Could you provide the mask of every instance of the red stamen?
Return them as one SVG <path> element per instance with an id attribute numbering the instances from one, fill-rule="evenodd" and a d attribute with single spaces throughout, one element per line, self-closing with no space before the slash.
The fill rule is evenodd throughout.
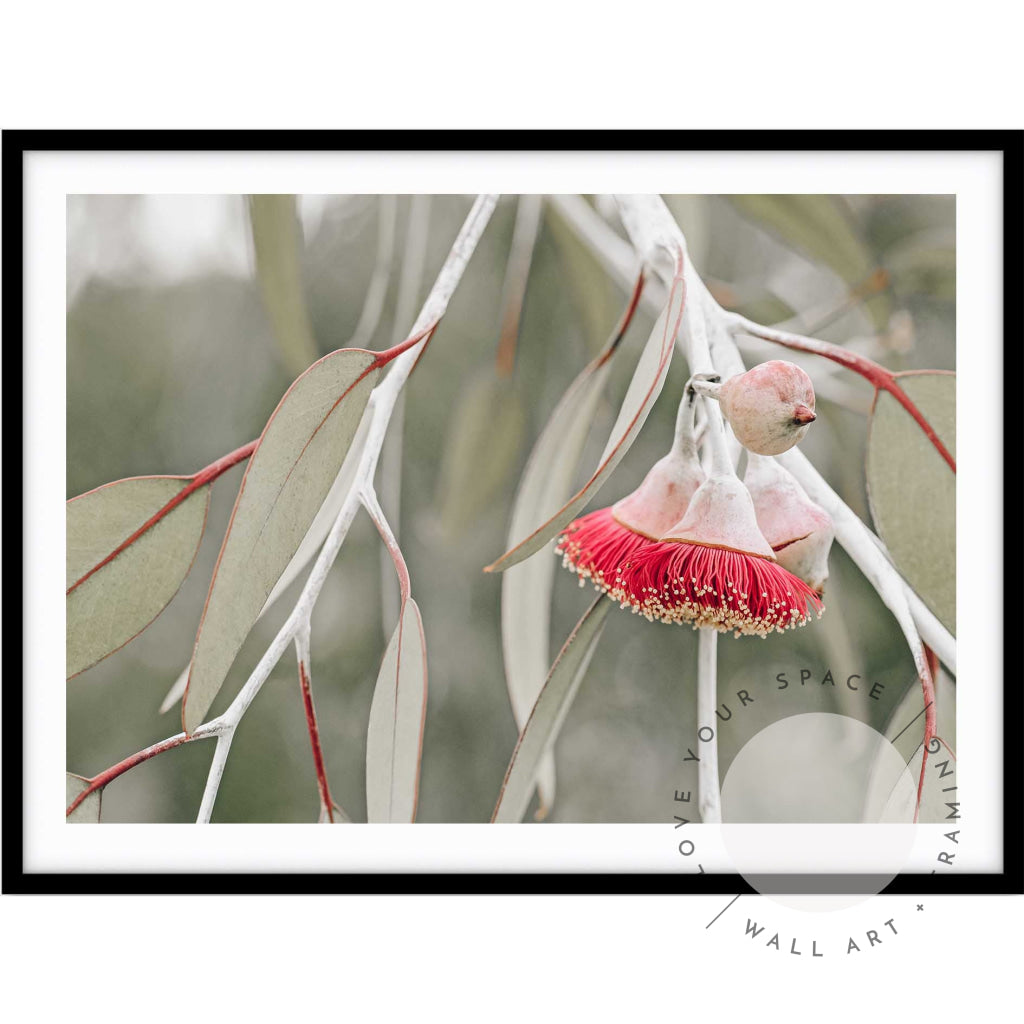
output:
<path id="1" fill-rule="evenodd" d="M 588 579 L 615 600 L 652 621 L 691 624 L 694 628 L 709 627 L 742 635 L 762 635 L 806 624 L 814 611 L 819 617 L 824 608 L 815 590 L 768 558 L 708 545 L 653 541 L 626 528 L 613 518 L 609 509 L 601 509 L 573 522 L 561 536 L 556 552 L 563 555 L 563 564 L 576 571 L 582 584 Z"/>
<path id="2" fill-rule="evenodd" d="M 598 588 L 607 592 L 615 578 L 617 567 L 637 553 L 644 544 L 651 543 L 650 539 L 625 527 L 614 518 L 610 508 L 603 508 L 578 519 L 569 525 L 559 539 L 555 554 L 563 554 L 563 564 L 574 569 L 580 578 L 580 587 L 584 586 L 587 579 L 591 579 Z"/>

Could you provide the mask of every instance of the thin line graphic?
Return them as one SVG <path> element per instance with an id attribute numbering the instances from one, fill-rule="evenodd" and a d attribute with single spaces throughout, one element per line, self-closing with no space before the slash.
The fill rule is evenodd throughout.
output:
<path id="1" fill-rule="evenodd" d="M 706 926 L 706 930 L 710 928 L 740 897 L 741 894 L 737 894 Z"/>
<path id="2" fill-rule="evenodd" d="M 926 713 L 927 709 L 934 703 L 930 701 L 893 739 L 889 743 L 893 743 L 909 729 L 917 720 L 919 718 Z"/>

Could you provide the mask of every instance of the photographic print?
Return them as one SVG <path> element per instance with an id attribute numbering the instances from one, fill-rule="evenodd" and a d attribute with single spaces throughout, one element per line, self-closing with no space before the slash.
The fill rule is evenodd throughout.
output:
<path id="1" fill-rule="evenodd" d="M 955 759 L 955 197 L 947 196 L 734 195 L 730 196 L 240 196 L 69 196 L 68 201 L 67 625 L 69 820 L 140 822 L 663 822 L 666 785 L 690 791 L 695 822 L 943 820 L 945 800 L 927 772 L 928 756 Z"/>
<path id="2" fill-rule="evenodd" d="M 1000 886 L 1006 866 L 1000 811 L 1004 685 L 997 618 L 962 614 L 997 532 L 972 531 L 977 558 L 957 560 L 957 500 L 986 501 L 999 451 L 974 440 L 998 407 L 983 394 L 1000 376 L 980 379 L 968 422 L 958 422 L 958 317 L 965 301 L 973 311 L 972 359 L 1003 359 L 991 301 L 995 188 L 988 164 L 944 162 L 940 153 L 878 154 L 853 170 L 837 155 L 672 154 L 674 176 L 634 168 L 587 179 L 577 158 L 511 159 L 520 191 L 447 153 L 380 154 L 358 169 L 343 151 L 257 163 L 244 152 L 189 156 L 189 189 L 173 188 L 183 166 L 154 151 L 135 167 L 106 153 L 80 167 L 44 153 L 34 173 L 49 185 L 33 238 L 62 261 L 67 361 L 63 451 L 66 725 L 64 816 L 27 835 L 50 869 L 86 864 L 104 875 L 198 871 L 213 886 L 241 871 L 311 880 L 376 875 L 405 888 L 420 878 L 488 878 L 500 889 L 542 878 L 637 891 L 868 893 Z M 963 757 L 986 782 L 966 847 L 960 841 Z M 958 701 L 958 659 L 981 683 Z M 958 429 L 983 456 L 958 467 Z M 28 284 L 60 281 L 27 262 Z M 606 185 L 572 193 L 567 181 Z"/>

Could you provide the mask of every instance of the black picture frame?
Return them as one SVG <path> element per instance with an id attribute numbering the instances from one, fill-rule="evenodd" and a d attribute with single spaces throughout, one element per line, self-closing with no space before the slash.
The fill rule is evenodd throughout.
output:
<path id="1" fill-rule="evenodd" d="M 1013 408 L 1012 383 L 1021 379 L 1020 344 L 1007 345 L 1006 326 L 1014 322 L 1011 309 L 1021 287 L 1022 185 L 1024 132 L 1014 131 L 557 131 L 150 131 L 14 130 L 2 134 L 3 266 L 4 399 L 8 413 L 20 413 L 19 429 L 7 429 L 3 442 L 7 478 L 24 481 L 26 445 L 24 418 L 24 157 L 38 151 L 461 151 L 873 151 L 990 151 L 1002 154 L 1004 408 Z M 255 894 L 404 893 L 727 894 L 757 892 L 740 874 L 444 873 L 26 873 L 24 866 L 24 687 L 46 682 L 26 679 L 24 649 L 8 630 L 3 723 L 2 892 L 34 894 Z M 886 894 L 999 895 L 1024 893 L 1024 797 L 1021 786 L 1021 764 L 1013 751 L 1024 721 L 1024 694 L 1017 679 L 1003 673 L 1003 870 L 998 873 L 899 874 L 880 890 Z M 8 625 L 24 626 L 21 596 L 30 577 L 23 562 L 25 511 L 17 499 L 9 501 L 3 536 Z M 1014 532 L 1004 540 L 1004 580 L 1013 580 L 1023 552 Z M 1006 593 L 1002 595 L 1004 664 L 1011 665 Z M 1011 479 L 1010 439 L 1004 417 L 1003 479 Z M 1005 522 L 1016 521 L 1009 488 L 1003 488 Z M 828 892 L 845 892 L 843 876 L 827 876 Z"/>

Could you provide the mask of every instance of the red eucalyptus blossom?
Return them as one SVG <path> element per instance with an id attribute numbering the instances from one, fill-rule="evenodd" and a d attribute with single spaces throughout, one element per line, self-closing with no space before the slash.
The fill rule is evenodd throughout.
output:
<path id="1" fill-rule="evenodd" d="M 734 472 L 725 449 L 723 428 L 717 417 L 708 425 L 715 473 L 704 481 L 692 436 L 692 396 L 686 397 L 682 411 L 674 451 L 654 466 L 641 487 L 611 508 L 598 510 L 571 523 L 560 538 L 555 552 L 562 555 L 564 565 L 620 603 L 651 620 L 763 636 L 807 623 L 813 610 L 820 615 L 822 608 L 818 593 L 779 564 L 775 554 L 759 530 L 751 496 Z"/>

